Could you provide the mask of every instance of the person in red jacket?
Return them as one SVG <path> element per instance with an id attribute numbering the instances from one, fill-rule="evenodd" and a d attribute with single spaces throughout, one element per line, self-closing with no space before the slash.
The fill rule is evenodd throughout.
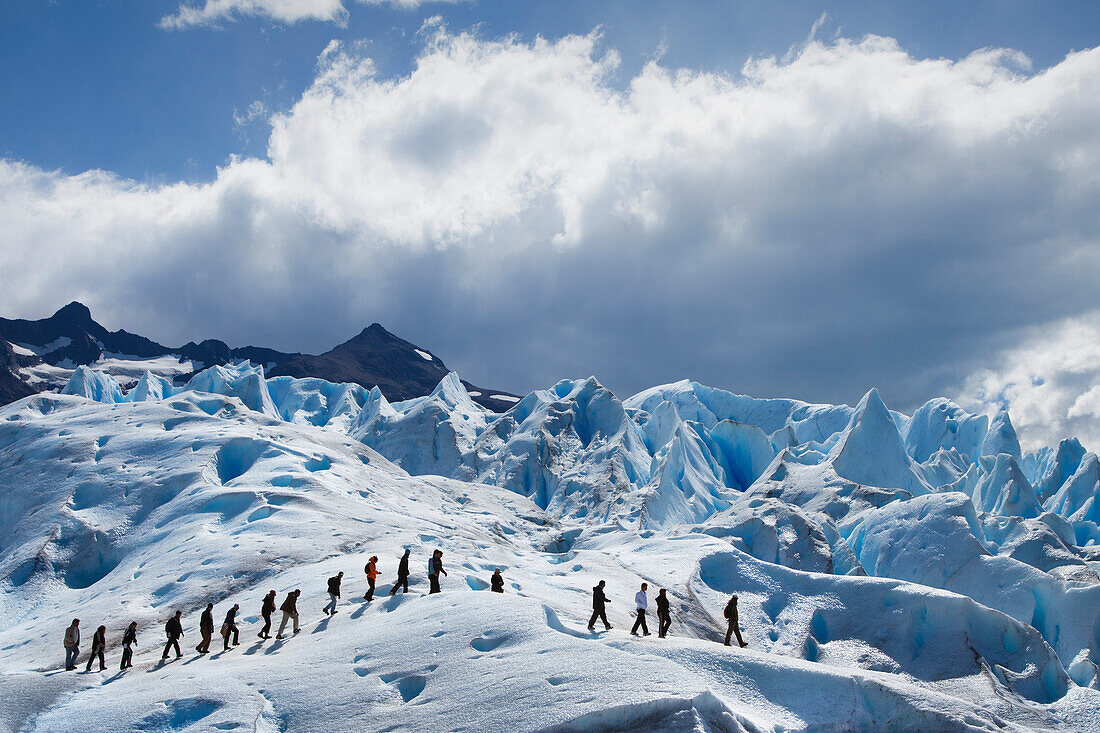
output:
<path id="1" fill-rule="evenodd" d="M 375 556 L 371 556 L 368 561 L 364 569 L 367 577 L 368 586 L 368 590 L 363 599 L 369 602 L 373 600 L 375 589 L 376 580 L 379 574 L 377 567 L 378 558 Z"/>

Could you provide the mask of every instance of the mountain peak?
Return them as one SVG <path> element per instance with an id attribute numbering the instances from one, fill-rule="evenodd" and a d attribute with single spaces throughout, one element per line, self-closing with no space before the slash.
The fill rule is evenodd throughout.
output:
<path id="1" fill-rule="evenodd" d="M 86 323 L 93 321 L 89 307 L 77 301 L 73 301 L 68 304 L 57 311 L 50 317 L 53 319 L 79 323 Z"/>

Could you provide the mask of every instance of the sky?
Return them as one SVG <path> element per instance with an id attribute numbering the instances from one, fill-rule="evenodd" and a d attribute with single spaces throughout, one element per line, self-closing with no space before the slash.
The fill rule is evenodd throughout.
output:
<path id="1" fill-rule="evenodd" d="M 295 351 L 324 351 L 374 321 L 439 355 L 469 381 L 521 393 L 569 377 L 595 375 L 623 397 L 653 384 L 688 378 L 741 393 L 853 404 L 872 386 L 896 409 L 907 411 L 940 394 L 985 412 L 1008 405 L 1026 446 L 1076 434 L 1100 446 L 1100 4 L 1089 2 L 849 3 L 431 2 L 424 0 L 11 0 L 0 5 L 0 308 L 6 317 L 43 317 L 74 298 L 87 303 L 99 321 L 171 344 L 210 337 Z"/>

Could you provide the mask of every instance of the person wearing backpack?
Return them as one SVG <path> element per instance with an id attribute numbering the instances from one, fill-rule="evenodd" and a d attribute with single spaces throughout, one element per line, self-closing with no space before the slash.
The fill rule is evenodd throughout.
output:
<path id="1" fill-rule="evenodd" d="M 266 639 L 270 638 L 271 620 L 271 615 L 276 609 L 276 591 L 272 590 L 263 599 L 261 610 L 261 615 L 264 620 L 264 625 L 258 634 L 259 638 Z"/>
<path id="2" fill-rule="evenodd" d="M 93 662 L 98 655 L 100 671 L 104 671 L 106 667 L 104 656 L 106 627 L 101 625 L 93 635 L 90 655 L 86 667 L 86 672 L 91 672 Z"/>
<path id="3" fill-rule="evenodd" d="M 605 606 L 610 600 L 606 598 L 604 590 L 605 586 L 605 580 L 600 580 L 597 586 L 593 587 L 593 612 L 588 625 L 588 630 L 594 631 L 594 626 L 597 619 L 603 620 L 606 630 L 610 630 L 612 627 L 607 620 Z"/>
<path id="4" fill-rule="evenodd" d="M 234 604 L 230 610 L 228 611 L 221 628 L 221 635 L 223 639 L 223 651 L 229 650 L 230 644 L 229 640 L 231 635 L 233 638 L 233 646 L 239 645 L 239 630 L 235 622 L 235 618 L 239 608 L 239 604 Z"/>
<path id="5" fill-rule="evenodd" d="M 136 629 L 137 631 L 137 621 L 132 621 L 124 633 L 122 641 L 123 649 L 120 670 L 125 670 L 132 667 L 133 646 L 137 643 Z"/>
<path id="6" fill-rule="evenodd" d="M 165 630 L 167 641 L 162 656 L 162 661 L 167 660 L 169 650 L 174 648 L 177 660 L 182 657 L 178 641 L 184 636 L 181 621 L 182 611 L 177 610 L 174 615 L 165 623 Z"/>
<path id="7" fill-rule="evenodd" d="M 371 603 L 375 590 L 376 580 L 379 574 L 377 568 L 378 556 L 371 556 L 368 561 L 364 569 L 367 578 L 368 586 L 368 590 L 363 599 Z"/>
<path id="8" fill-rule="evenodd" d="M 336 608 L 338 600 L 340 597 L 340 586 L 343 573 L 341 570 L 337 575 L 329 578 L 327 582 L 327 588 L 331 601 L 322 611 L 327 615 L 335 615 L 337 612 Z"/>
<path id="9" fill-rule="evenodd" d="M 79 619 L 74 619 L 71 625 L 66 629 L 64 637 L 64 645 L 66 652 L 65 670 L 70 671 L 76 669 L 76 663 L 79 653 L 80 632 L 79 631 Z"/>
<path id="10" fill-rule="evenodd" d="M 202 613 L 200 617 L 200 629 L 201 641 L 196 647 L 196 651 L 201 654 L 208 653 L 211 640 L 214 629 L 213 610 L 213 603 L 208 603 L 207 607 Z"/>
<path id="11" fill-rule="evenodd" d="M 276 636 L 277 641 L 283 639 L 283 632 L 289 620 L 293 619 L 293 634 L 299 633 L 299 616 L 296 607 L 296 602 L 301 593 L 300 588 L 288 593 L 286 598 L 280 606 L 282 617 L 281 623 Z"/>
<path id="12" fill-rule="evenodd" d="M 429 594 L 435 594 L 441 592 L 439 581 L 439 574 L 446 576 L 447 574 L 442 565 L 442 550 L 436 549 L 428 562 L 428 577 L 430 584 Z"/>
<path id="13" fill-rule="evenodd" d="M 647 583 L 642 583 L 640 590 L 635 596 L 636 606 L 636 620 L 631 631 L 631 636 L 637 636 L 637 629 L 641 628 L 645 636 L 651 635 L 647 628 L 646 619 L 646 612 L 648 604 L 646 592 L 648 587 Z"/>
<path id="14" fill-rule="evenodd" d="M 661 588 L 656 599 L 657 611 L 657 616 L 659 624 L 658 637 L 664 639 L 671 624 L 670 609 L 670 605 L 666 593 L 666 589 Z"/>
<path id="15" fill-rule="evenodd" d="M 398 575 L 397 579 L 391 590 L 389 595 L 393 596 L 396 595 L 398 588 L 402 588 L 404 593 L 408 593 L 409 561 L 411 550 L 406 549 L 403 555 L 399 560 Z"/>
<path id="16" fill-rule="evenodd" d="M 735 635 L 739 644 L 742 648 L 747 646 L 747 643 L 743 641 L 738 624 L 737 596 L 733 595 L 725 607 L 724 612 L 724 616 L 728 621 L 728 625 L 724 645 L 731 646 L 731 635 Z"/>

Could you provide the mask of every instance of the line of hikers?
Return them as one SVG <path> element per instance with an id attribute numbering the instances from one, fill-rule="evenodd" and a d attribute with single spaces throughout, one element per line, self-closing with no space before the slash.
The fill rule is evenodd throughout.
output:
<path id="1" fill-rule="evenodd" d="M 293 635 L 300 632 L 297 602 L 302 590 L 296 589 L 289 592 L 278 608 L 283 614 L 275 638 L 281 640 L 288 624 L 292 622 Z M 181 610 L 177 610 L 165 625 L 166 640 L 161 659 L 163 663 L 173 650 L 177 659 L 183 656 L 178 642 L 184 635 Z M 612 628 L 606 617 L 606 604 L 610 602 L 605 593 L 606 582 L 602 579 L 593 589 L 593 612 L 587 628 L 594 632 L 596 620 L 601 620 L 608 631 Z M 234 604 L 227 612 L 219 631 L 223 641 L 223 652 L 239 644 L 239 630 L 236 619 L 240 604 Z M 208 654 L 214 631 L 213 603 L 208 603 L 201 615 L 199 627 L 201 639 L 195 650 L 200 654 Z M 79 619 L 75 619 L 65 632 L 66 670 L 76 669 L 80 640 Z M 635 596 L 636 618 L 631 634 L 638 637 L 639 627 L 645 636 L 650 636 L 646 621 L 648 583 L 643 583 Z M 106 627 L 101 624 L 93 635 L 91 652 L 85 671 L 90 672 L 94 661 L 98 659 L 101 671 L 105 670 Z M 442 564 L 442 550 L 436 549 L 428 560 L 429 594 L 441 593 L 440 575 L 448 576 Z M 276 590 L 270 590 L 263 598 L 260 615 L 265 623 L 256 636 L 265 640 L 271 638 L 272 615 L 276 609 Z M 731 635 L 735 635 L 741 647 L 748 646 L 741 637 L 737 615 L 737 596 L 733 595 L 723 611 L 728 623 L 725 645 L 730 646 Z M 665 588 L 661 588 L 656 598 L 659 637 L 664 639 L 671 624 L 670 607 Z M 123 650 L 120 671 L 132 667 L 133 648 L 137 643 L 137 621 L 132 621 L 124 632 L 122 642 Z M 407 548 L 399 560 L 397 578 L 388 595 L 393 596 L 400 590 L 408 594 L 409 562 L 411 551 Z M 327 589 L 330 601 L 322 610 L 328 616 L 336 615 L 344 572 L 328 578 Z M 371 556 L 364 569 L 369 586 L 363 600 L 373 601 L 377 576 L 377 556 Z M 490 578 L 490 591 L 504 593 L 504 580 L 499 567 Z"/>

